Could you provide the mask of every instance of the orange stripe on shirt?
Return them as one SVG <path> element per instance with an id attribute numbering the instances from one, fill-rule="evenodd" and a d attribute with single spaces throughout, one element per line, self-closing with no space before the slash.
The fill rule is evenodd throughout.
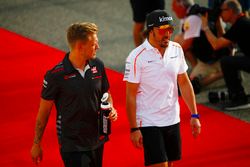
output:
<path id="1" fill-rule="evenodd" d="M 146 48 L 145 48 L 141 51 L 140 51 L 138 55 L 136 55 L 134 63 L 134 77 L 136 77 L 136 65 L 137 59 L 139 56 Z"/>

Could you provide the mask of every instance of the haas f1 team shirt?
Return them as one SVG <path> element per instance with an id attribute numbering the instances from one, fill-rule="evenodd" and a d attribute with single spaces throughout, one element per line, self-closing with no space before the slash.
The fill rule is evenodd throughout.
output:
<path id="1" fill-rule="evenodd" d="M 80 151 L 86 151 L 94 149 L 104 143 L 108 139 L 105 137 L 100 137 L 98 129 L 98 113 L 100 106 L 100 104 L 103 93 L 107 92 L 109 88 L 109 83 L 105 71 L 103 63 L 97 58 L 89 61 L 86 67 L 84 76 L 80 74 L 78 70 L 74 68 L 69 59 L 69 54 L 66 55 L 63 61 L 47 72 L 45 76 L 41 95 L 43 99 L 50 100 L 54 100 L 57 112 L 57 130 L 59 143 L 63 152 Z"/>

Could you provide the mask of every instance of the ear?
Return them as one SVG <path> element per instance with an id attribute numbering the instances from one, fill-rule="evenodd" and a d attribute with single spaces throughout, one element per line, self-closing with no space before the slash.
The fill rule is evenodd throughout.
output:
<path id="1" fill-rule="evenodd" d="M 79 50 L 83 49 L 84 45 L 84 42 L 80 40 L 77 40 L 75 44 L 75 48 Z"/>

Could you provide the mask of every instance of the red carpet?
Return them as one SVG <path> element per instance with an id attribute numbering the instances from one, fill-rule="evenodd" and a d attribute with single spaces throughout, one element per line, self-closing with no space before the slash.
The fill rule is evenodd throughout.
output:
<path id="1" fill-rule="evenodd" d="M 30 150 L 32 143 L 34 132 L 35 118 L 38 110 L 40 91 L 44 73 L 63 58 L 64 52 L 58 50 L 37 42 L 28 39 L 6 30 L 0 28 L 0 71 L 1 75 L 0 82 L 0 101 L 1 111 L 0 124 L 0 167 L 28 167 L 35 166 L 32 162 L 30 156 Z M 250 167 L 250 124 L 231 117 L 198 104 L 198 109 L 201 115 L 202 129 L 202 134 L 195 140 L 191 135 L 191 131 L 189 125 L 189 119 L 190 115 L 181 99 L 181 127 L 183 150 L 183 157 L 181 161 L 175 163 L 175 166 L 188 167 Z M 113 123 L 111 139 L 105 146 L 104 167 L 143 167 L 143 152 L 134 148 L 129 138 L 128 124 L 125 112 L 125 89 L 121 74 L 108 69 L 106 69 L 111 83 L 111 91 L 113 95 L 114 104 L 118 111 L 119 115 L 118 121 Z M 43 140 L 44 158 L 40 166 L 45 167 L 63 167 L 59 154 L 55 128 L 55 110 L 53 110 Z"/>

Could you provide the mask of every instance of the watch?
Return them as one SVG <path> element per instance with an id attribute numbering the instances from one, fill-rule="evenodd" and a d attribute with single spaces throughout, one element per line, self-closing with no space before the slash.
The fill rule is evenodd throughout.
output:
<path id="1" fill-rule="evenodd" d="M 135 128 L 130 128 L 130 133 L 132 133 L 138 130 L 141 130 L 137 127 Z"/>

